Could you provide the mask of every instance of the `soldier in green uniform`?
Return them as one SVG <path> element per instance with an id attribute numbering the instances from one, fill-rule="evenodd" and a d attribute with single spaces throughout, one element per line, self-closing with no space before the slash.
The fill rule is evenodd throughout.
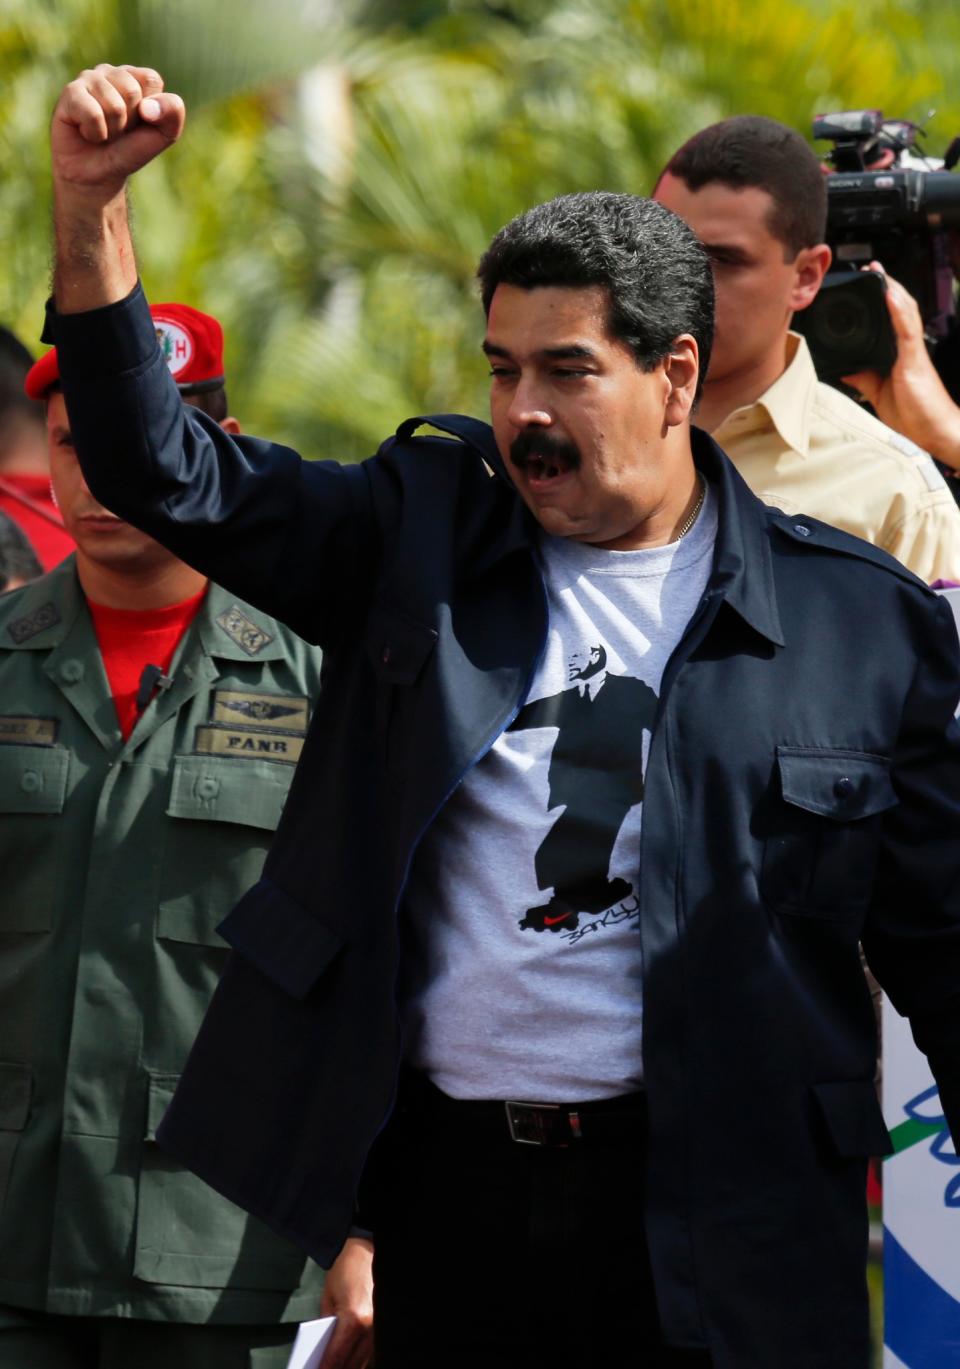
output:
<path id="1" fill-rule="evenodd" d="M 216 924 L 257 877 L 289 787 L 319 681 L 320 654 L 278 623 L 214 585 L 93 500 L 76 462 L 53 354 L 46 354 L 27 378 L 29 390 L 46 398 L 54 490 L 78 552 L 51 573 L 0 600 L 0 1290 L 0 1369 L 275 1369 L 286 1364 L 297 1321 L 336 1311 L 341 1321 L 326 1363 L 357 1369 L 367 1362 L 370 1312 L 369 1244 L 353 1238 L 327 1277 L 312 1262 L 165 1156 L 153 1137 L 228 954 Z M 157 326 L 168 330 L 167 360 L 186 398 L 229 426 L 222 376 L 222 338 L 217 321 L 181 306 L 156 306 Z"/>

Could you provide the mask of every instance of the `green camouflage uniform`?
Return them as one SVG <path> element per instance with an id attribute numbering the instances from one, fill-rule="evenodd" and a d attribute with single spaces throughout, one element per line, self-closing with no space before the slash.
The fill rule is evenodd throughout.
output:
<path id="1" fill-rule="evenodd" d="M 88 610 L 71 559 L 0 604 L 0 1305 L 46 1313 L 187 1323 L 260 1324 L 316 1317 L 323 1273 L 298 1252 L 167 1158 L 152 1138 L 228 954 L 215 926 L 256 878 L 285 799 L 319 682 L 319 653 L 281 626 L 213 585 L 177 650 L 167 688 L 155 693 L 124 744 Z"/>

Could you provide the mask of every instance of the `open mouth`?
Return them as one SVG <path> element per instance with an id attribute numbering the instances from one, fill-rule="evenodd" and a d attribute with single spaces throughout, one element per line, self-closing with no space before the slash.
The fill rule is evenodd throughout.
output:
<path id="1" fill-rule="evenodd" d="M 556 479 L 570 471 L 572 467 L 570 463 L 555 455 L 547 455 L 539 453 L 532 453 L 525 458 L 521 469 L 531 484 L 542 484 Z"/>
<path id="2" fill-rule="evenodd" d="M 581 457 L 576 445 L 569 441 L 537 430 L 528 429 L 518 435 L 510 446 L 510 460 L 522 476 L 528 489 L 535 491 L 547 491 L 579 468 Z"/>

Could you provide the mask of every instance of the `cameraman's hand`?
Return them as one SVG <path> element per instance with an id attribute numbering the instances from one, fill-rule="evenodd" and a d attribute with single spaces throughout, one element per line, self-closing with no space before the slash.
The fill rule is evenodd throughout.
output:
<path id="1" fill-rule="evenodd" d="M 51 128 L 52 167 L 55 186 L 106 203 L 123 189 L 126 179 L 177 140 L 185 124 L 185 107 L 180 96 L 164 91 L 162 77 L 150 68 L 101 64 L 92 70 L 84 71 L 64 88 L 54 112 Z"/>
<path id="2" fill-rule="evenodd" d="M 897 345 L 897 357 L 888 377 L 867 371 L 844 376 L 843 381 L 859 392 L 872 406 L 881 420 L 945 463 L 960 471 L 960 409 L 949 396 L 933 365 L 924 340 L 922 321 L 917 303 L 902 285 L 887 274 L 878 262 L 870 262 L 870 269 L 885 275 L 887 287 L 885 297 Z"/>

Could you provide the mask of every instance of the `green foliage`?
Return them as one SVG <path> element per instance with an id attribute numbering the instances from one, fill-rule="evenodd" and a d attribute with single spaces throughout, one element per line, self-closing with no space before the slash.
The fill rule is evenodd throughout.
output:
<path id="1" fill-rule="evenodd" d="M 473 279 L 476 261 L 493 232 L 521 208 L 563 191 L 599 187 L 645 193 L 675 146 L 704 124 L 736 112 L 763 112 L 807 131 L 814 112 L 870 105 L 923 121 L 935 106 L 927 148 L 937 154 L 960 128 L 960 12 L 928 0 L 784 0 L 745 8 L 720 0 L 414 0 L 401 6 L 377 0 L 99 0 L 4 0 L 0 17 L 0 228 L 6 248 L 0 315 L 34 343 L 47 288 L 49 216 L 47 125 L 59 88 L 81 68 L 109 59 L 155 66 L 187 99 L 190 117 L 183 143 L 141 174 L 133 191 L 138 250 L 147 291 L 156 299 L 182 298 L 219 315 L 227 332 L 231 405 L 247 426 L 292 442 L 309 454 L 364 455 L 409 412 L 485 408 L 486 368 L 478 348 L 482 326 Z"/>

